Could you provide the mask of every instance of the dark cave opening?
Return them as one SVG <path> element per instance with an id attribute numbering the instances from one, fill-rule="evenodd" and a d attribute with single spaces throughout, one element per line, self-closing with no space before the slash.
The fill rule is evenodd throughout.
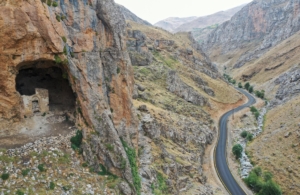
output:
<path id="1" fill-rule="evenodd" d="M 60 68 L 55 66 L 51 66 L 52 62 L 38 62 L 37 64 L 29 65 L 28 64 L 20 69 L 18 74 L 16 78 L 16 90 L 21 94 L 19 95 L 31 96 L 35 94 L 37 88 L 44 89 L 48 89 L 49 105 L 49 110 L 54 112 L 61 111 L 75 111 L 75 105 L 76 99 L 68 80 L 68 75 Z M 34 107 L 38 103 L 33 101 L 32 104 L 32 108 L 34 112 L 38 111 L 38 107 Z M 42 64 L 45 66 L 38 66 Z"/>

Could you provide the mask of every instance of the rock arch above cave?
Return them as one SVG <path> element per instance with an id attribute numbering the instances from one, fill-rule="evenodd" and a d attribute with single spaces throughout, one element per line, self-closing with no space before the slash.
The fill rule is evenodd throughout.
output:
<path id="1" fill-rule="evenodd" d="M 39 61 L 18 65 L 19 69 L 16 78 L 16 89 L 21 96 L 23 108 L 23 113 L 25 117 L 34 115 L 36 113 L 45 113 L 49 111 L 56 113 L 69 112 L 73 112 L 75 109 L 75 96 L 71 87 L 68 80 L 68 75 L 63 68 L 51 61 Z"/>

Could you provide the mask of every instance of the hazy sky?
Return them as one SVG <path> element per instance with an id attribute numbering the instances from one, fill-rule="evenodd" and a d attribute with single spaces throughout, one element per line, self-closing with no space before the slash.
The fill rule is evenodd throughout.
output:
<path id="1" fill-rule="evenodd" d="M 116 3 L 123 5 L 135 14 L 141 18 L 144 19 L 153 24 L 159 21 L 169 17 L 180 17 L 199 16 L 203 16 L 215 13 L 216 12 L 229 9 L 246 3 L 251 2 L 251 0 L 115 0 Z"/>

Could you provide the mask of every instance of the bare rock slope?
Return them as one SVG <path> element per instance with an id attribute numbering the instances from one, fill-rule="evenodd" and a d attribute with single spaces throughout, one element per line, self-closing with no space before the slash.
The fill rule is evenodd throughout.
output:
<path id="1" fill-rule="evenodd" d="M 10 1 L 0 0 L 0 36 L 1 40 L 0 45 L 0 122 L 3 129 L 9 128 L 10 123 L 24 121 L 21 96 L 16 90 L 16 77 L 20 69 L 27 68 L 36 68 L 36 64 L 40 64 L 40 68 L 51 66 L 59 67 L 66 72 L 66 76 L 76 96 L 76 122 L 83 131 L 84 138 L 82 143 L 83 155 L 88 164 L 96 170 L 100 170 L 99 164 L 104 165 L 114 174 L 124 178 L 132 187 L 127 184 L 128 194 L 134 194 L 140 189 L 133 185 L 133 179 L 131 167 L 125 150 L 121 142 L 120 137 L 132 147 L 132 141 L 137 132 L 136 120 L 133 114 L 131 97 L 134 83 L 130 59 L 126 49 L 126 41 L 125 20 L 119 9 L 112 0 L 74 1 L 69 0 L 51 1 L 30 0 L 24 1 L 14 0 Z M 114 145 L 113 149 L 107 150 L 107 144 Z"/>
<path id="2" fill-rule="evenodd" d="M 284 0 L 265 1 L 259 0 L 255 0 L 243 8 L 228 21 L 224 23 L 210 33 L 206 40 L 201 44 L 207 53 L 215 62 L 233 64 L 234 68 L 238 68 L 250 61 L 258 58 L 271 48 L 275 46 L 282 41 L 296 33 L 300 28 L 299 22 L 298 22 L 300 15 L 299 9 L 300 1 Z"/>

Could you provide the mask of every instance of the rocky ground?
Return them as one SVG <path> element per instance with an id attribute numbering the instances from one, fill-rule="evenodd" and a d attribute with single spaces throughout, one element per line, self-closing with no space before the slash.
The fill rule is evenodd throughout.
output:
<path id="1" fill-rule="evenodd" d="M 300 193 L 300 188 L 299 184 L 300 180 L 300 169 L 299 165 L 300 155 L 299 149 L 300 141 L 299 143 L 300 131 L 299 123 L 300 115 L 300 97 L 295 97 L 289 101 L 273 108 L 267 112 L 264 130 L 261 135 L 250 144 L 248 148 L 249 154 L 252 156 L 251 160 L 258 166 L 273 173 L 274 173 L 274 180 L 279 183 L 283 191 L 283 194 L 288 194 L 295 195 Z"/>
<path id="2" fill-rule="evenodd" d="M 142 178 L 142 193 L 147 194 L 171 194 L 198 195 L 221 194 L 226 193 L 212 181 L 211 175 L 205 174 L 202 166 L 205 160 L 205 149 L 212 144 L 217 132 L 216 127 L 217 118 L 211 116 L 224 109 L 218 106 L 233 106 L 242 101 L 242 95 L 237 92 L 222 79 L 215 67 L 203 53 L 189 33 L 172 34 L 160 29 L 129 22 L 127 26 L 128 37 L 127 44 L 131 60 L 134 66 L 134 74 L 135 84 L 133 95 L 134 105 L 137 109 L 137 116 L 141 121 L 139 131 L 140 174 Z"/>
<path id="3" fill-rule="evenodd" d="M 253 106 L 257 107 L 260 112 L 259 120 L 256 119 L 249 109 L 244 109 L 237 113 L 235 113 L 233 117 L 231 117 L 228 123 L 228 140 L 229 138 L 227 151 L 228 153 L 228 163 L 231 170 L 236 180 L 243 188 L 249 195 L 254 193 L 247 187 L 242 179 L 246 177 L 253 168 L 254 167 L 253 163 L 248 155 L 247 148 L 250 142 L 245 138 L 241 137 L 241 133 L 244 131 L 254 135 L 253 138 L 259 135 L 262 131 L 264 117 L 262 116 L 266 114 L 266 110 L 263 100 L 257 99 L 257 103 Z M 243 148 L 242 157 L 240 160 L 236 160 L 236 159 L 232 152 L 232 147 L 236 144 L 240 144 Z"/>
<path id="4" fill-rule="evenodd" d="M 120 183 L 120 179 L 108 175 L 103 176 L 93 172 L 82 159 L 82 155 L 71 149 L 70 138 L 75 135 L 75 131 L 73 131 L 64 136 L 60 135 L 59 136 L 45 137 L 25 145 L 19 148 L 5 150 L 1 150 L 0 155 L 0 175 L 8 173 L 10 177 L 6 180 L 0 179 L 0 194 L 3 195 L 14 194 L 22 192 L 27 195 L 36 194 L 88 194 L 118 194 L 118 191 L 113 189 Z"/>
<path id="5" fill-rule="evenodd" d="M 32 142 L 41 137 L 48 136 L 57 136 L 60 134 L 65 136 L 71 131 L 76 129 L 74 122 L 74 115 L 66 112 L 55 112 L 50 111 L 47 113 L 37 113 L 33 116 L 25 119 L 20 122 L 10 125 L 6 125 L 5 122 L 1 122 L 0 127 L 2 130 L 0 133 L 0 148 L 12 148 L 19 147 L 27 143 Z"/>

